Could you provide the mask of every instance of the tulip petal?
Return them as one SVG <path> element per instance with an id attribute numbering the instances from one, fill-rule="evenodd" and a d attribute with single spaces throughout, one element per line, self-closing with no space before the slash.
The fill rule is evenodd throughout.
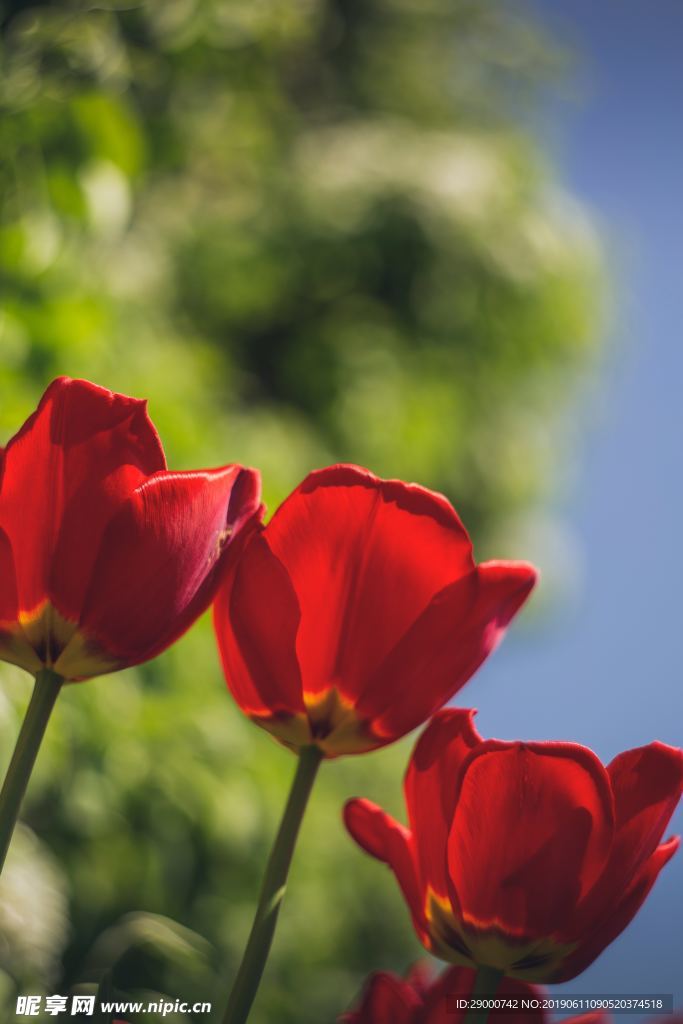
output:
<path id="1" fill-rule="evenodd" d="M 586 969 L 610 943 L 616 939 L 631 921 L 643 903 L 655 882 L 661 870 L 679 848 L 680 842 L 679 837 L 673 837 L 655 849 L 631 885 L 616 904 L 610 904 L 600 920 L 593 923 L 590 928 L 584 928 L 582 940 L 574 952 L 564 959 L 561 967 L 552 980 L 557 983 L 571 980 Z"/>
<path id="2" fill-rule="evenodd" d="M 486 656 L 497 647 L 511 621 L 528 598 L 538 581 L 539 575 L 538 570 L 529 563 L 517 561 L 511 562 L 496 560 L 482 563 L 477 566 L 478 586 L 477 602 L 473 614 L 473 628 L 481 637 L 481 643 L 486 652 Z"/>
<path id="3" fill-rule="evenodd" d="M 166 468 L 160 440 L 146 412 L 146 403 L 111 392 L 85 381 L 58 377 L 46 391 L 38 407 L 6 447 L 0 495 L 1 525 L 9 540 L 13 554 L 20 611 L 29 615 L 49 599 L 66 618 L 76 618 L 104 529 L 115 509 L 147 475 Z"/>
<path id="4" fill-rule="evenodd" d="M 610 907 L 619 902 L 656 849 L 681 796 L 683 785 L 683 751 L 656 742 L 649 745 L 624 752 L 616 757 L 607 768 L 614 796 L 616 820 L 615 837 L 609 860 L 603 873 L 576 911 L 576 934 L 582 934 L 591 927 L 594 920 L 602 916 L 605 907 Z"/>
<path id="5" fill-rule="evenodd" d="M 469 574 L 446 587 L 434 597 L 419 617 L 399 640 L 366 687 L 357 705 L 359 716 L 374 720 L 373 730 L 390 741 L 412 730 L 450 699 L 467 681 L 500 641 L 508 624 L 528 597 L 537 580 L 537 573 L 533 566 L 523 563 L 483 563 Z"/>
<path id="6" fill-rule="evenodd" d="M 339 1024 L 413 1024 L 415 1011 L 421 1006 L 421 999 L 407 981 L 387 972 L 376 972 L 370 977 L 362 995 L 359 1008 L 343 1015 L 339 1020 Z"/>
<path id="7" fill-rule="evenodd" d="M 0 631 L 4 624 L 14 623 L 18 617 L 18 597 L 13 555 L 10 540 L 5 530 L 0 527 Z"/>
<path id="8" fill-rule="evenodd" d="M 447 584 L 473 570 L 470 540 L 458 517 L 445 498 L 418 486 L 380 479 L 354 466 L 336 466 L 310 474 L 283 504 L 267 526 L 267 540 L 272 551 L 287 568 L 302 611 L 297 646 L 305 694 L 315 695 L 335 686 L 346 698 L 355 696 L 405 630 L 415 621 L 431 598 Z"/>
<path id="9" fill-rule="evenodd" d="M 0 659 L 19 666 L 33 673 L 40 669 L 41 663 L 29 639 L 25 634 L 20 621 L 19 604 L 13 554 L 10 541 L 4 529 L 0 528 Z"/>
<path id="10" fill-rule="evenodd" d="M 411 913 L 415 927 L 422 941 L 426 941 L 427 934 L 422 897 L 419 888 L 414 843 L 410 832 L 369 800 L 354 798 L 346 803 L 343 814 L 346 827 L 353 838 L 368 854 L 388 865 L 395 875 Z"/>
<path id="11" fill-rule="evenodd" d="M 420 871 L 421 888 L 424 892 L 429 886 L 440 898 L 447 898 L 448 894 L 446 848 L 455 802 L 455 781 L 464 760 L 471 750 L 483 741 L 473 724 L 474 711 L 461 709 L 445 709 L 435 715 L 420 737 L 411 756 L 405 778 L 404 788 L 410 826 L 414 837 Z"/>
<path id="12" fill-rule="evenodd" d="M 126 501 L 105 529 L 81 616 L 81 630 L 91 643 L 96 642 L 122 665 L 131 665 L 152 657 L 182 633 L 212 601 L 221 566 L 232 538 L 258 510 L 259 478 L 255 472 L 230 465 L 222 469 L 179 473 L 162 472 L 149 478 Z M 72 676 L 74 658 L 82 656 L 68 645 L 55 669 Z"/>
<path id="13" fill-rule="evenodd" d="M 229 573 L 217 596 L 215 611 L 216 632 L 227 682 L 236 700 L 245 713 L 260 718 L 305 714 L 299 668 L 296 656 L 296 636 L 300 618 L 298 602 L 287 573 L 279 559 L 272 554 L 263 534 L 257 534 L 248 541 L 234 571 Z"/>
<path id="14" fill-rule="evenodd" d="M 424 999 L 434 980 L 434 972 L 432 965 L 422 960 L 418 960 L 408 970 L 406 974 L 406 980 L 421 999 Z"/>
<path id="15" fill-rule="evenodd" d="M 608 767 L 615 802 L 616 822 L 615 844 L 608 870 L 614 876 L 618 876 L 617 884 L 623 888 L 655 850 L 683 793 L 683 751 L 660 743 L 653 744 L 625 752 L 615 758 Z"/>
<path id="16" fill-rule="evenodd" d="M 472 751 L 462 766 L 448 848 L 449 872 L 453 887 L 452 901 L 458 901 L 465 923 L 478 931 L 494 929 L 522 940 L 564 937 L 576 903 L 602 873 L 611 847 L 614 827 L 612 797 L 605 769 L 592 752 L 576 745 L 557 743 L 507 743 L 487 740 Z"/>
<path id="17" fill-rule="evenodd" d="M 442 972 L 426 994 L 420 1019 L 420 1024 L 453 1024 L 457 1021 L 461 1024 L 465 1015 L 463 1011 L 456 1011 L 451 1004 L 452 1000 L 470 995 L 474 984 L 475 970 L 457 965 Z"/>

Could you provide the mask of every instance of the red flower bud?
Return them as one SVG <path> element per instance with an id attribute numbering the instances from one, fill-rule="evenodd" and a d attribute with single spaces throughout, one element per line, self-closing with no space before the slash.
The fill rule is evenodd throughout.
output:
<path id="1" fill-rule="evenodd" d="M 159 437 L 146 413 L 146 403 L 103 389 L 85 381 L 59 378 L 48 387 L 37 409 L 0 455 L 0 658 L 35 672 L 46 666 L 69 680 L 81 679 L 145 661 L 163 650 L 183 633 L 211 601 L 231 539 L 259 509 L 259 474 L 238 466 L 190 472 L 168 472 Z"/>
<path id="2" fill-rule="evenodd" d="M 339 1024 L 462 1024 L 467 1015 L 468 999 L 473 995 L 475 971 L 466 967 L 454 966 L 432 979 L 427 969 L 418 964 L 404 979 L 388 972 L 376 972 L 368 978 L 357 1007 L 339 1017 Z M 546 991 L 519 981 L 503 979 L 493 998 L 507 1002 L 506 1008 L 491 1011 L 487 1020 L 510 1024 L 548 1024 L 550 1017 L 541 1007 Z M 560 1019 L 564 1024 L 607 1024 L 610 1015 L 602 1012 L 594 1012 Z M 524 1005 L 530 1003 L 541 1003 L 539 1010 Z"/>
<path id="3" fill-rule="evenodd" d="M 354 839 L 371 855 L 387 863 L 396 875 L 422 941 L 435 955 L 458 964 L 496 968 L 511 977 L 529 981 L 561 982 L 577 976 L 623 931 L 645 899 L 658 874 L 680 844 L 675 838 L 658 845 L 683 790 L 683 751 L 657 743 L 620 754 L 606 769 L 589 749 L 575 744 L 485 741 L 475 732 L 470 711 L 446 710 L 436 715 L 417 743 L 406 774 L 405 791 L 410 828 L 403 827 L 367 800 L 350 800 L 345 809 L 346 824 Z"/>
<path id="4" fill-rule="evenodd" d="M 416 485 L 381 479 L 355 466 L 335 466 L 310 474 L 277 511 L 267 526 L 249 537 L 221 587 L 215 605 L 215 627 L 228 685 L 242 710 L 293 750 L 315 743 L 327 757 L 367 751 L 385 745 L 417 727 L 459 690 L 494 648 L 536 582 L 536 570 L 524 563 L 491 562 L 475 565 L 469 536 L 446 498 Z"/>

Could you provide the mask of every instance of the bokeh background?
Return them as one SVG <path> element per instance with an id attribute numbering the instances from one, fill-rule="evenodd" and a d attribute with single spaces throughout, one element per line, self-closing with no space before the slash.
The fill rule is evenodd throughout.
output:
<path id="1" fill-rule="evenodd" d="M 169 0 L 30 3 L 6 0 L 1 12 L 0 149 L 0 441 L 12 435 L 56 373 L 82 377 L 147 398 L 174 468 L 238 461 L 261 467 L 271 510 L 310 468 L 342 459 L 433 486 L 449 494 L 473 532 L 479 557 L 532 557 L 545 572 L 541 593 L 505 645 L 464 693 L 485 735 L 572 738 L 591 744 L 604 757 L 656 737 L 680 744 L 681 690 L 676 670 L 680 611 L 676 566 L 681 505 L 679 392 L 683 358 L 675 334 L 680 292 L 681 70 L 676 52 L 683 18 L 678 0 L 658 0 L 656 19 L 644 0 L 530 4 L 437 0 Z M 263 865 L 293 768 L 292 756 L 239 716 L 222 681 L 208 621 L 203 620 L 173 649 L 144 668 L 67 688 L 50 725 L 0 890 L 0 1017 L 12 1020 L 16 993 L 91 990 L 106 970 L 117 990 L 221 1001 L 244 944 Z M 331 1024 L 372 968 L 404 969 L 420 952 L 390 874 L 360 854 L 340 828 L 339 810 L 346 795 L 366 795 L 402 814 L 399 784 L 411 740 L 386 751 L 325 766 L 305 825 L 268 974 L 252 1018 L 255 1024 Z M 677 932 L 683 893 L 683 868 L 673 863 L 630 930 L 572 987 L 576 991 L 679 991 Z M 9 760 L 31 680 L 4 665 L 0 670 L 0 757 Z"/>

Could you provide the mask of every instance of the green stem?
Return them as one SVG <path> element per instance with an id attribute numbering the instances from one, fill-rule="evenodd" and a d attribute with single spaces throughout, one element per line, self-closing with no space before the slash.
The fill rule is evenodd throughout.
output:
<path id="1" fill-rule="evenodd" d="M 473 988 L 470 999 L 492 999 L 495 995 L 503 976 L 503 972 L 495 968 L 484 966 L 478 966 Z M 490 1009 L 469 1009 L 462 1024 L 485 1024 L 491 1011 Z"/>
<path id="2" fill-rule="evenodd" d="M 285 894 L 288 874 L 301 823 L 323 754 L 316 746 L 302 748 L 289 796 L 267 866 L 263 881 L 257 909 L 249 938 L 230 996 L 223 1024 L 244 1024 L 247 1020 L 256 995 L 271 945 L 280 908 Z"/>
<path id="3" fill-rule="evenodd" d="M 37 673 L 34 688 L 0 795 L 0 874 L 3 868 L 22 802 L 33 767 L 52 711 L 63 682 L 62 677 L 46 668 Z"/>

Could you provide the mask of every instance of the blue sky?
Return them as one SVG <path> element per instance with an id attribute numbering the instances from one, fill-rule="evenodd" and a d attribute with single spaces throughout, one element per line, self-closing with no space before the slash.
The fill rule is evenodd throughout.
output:
<path id="1" fill-rule="evenodd" d="M 560 510 L 578 538 L 584 561 L 582 588 L 576 607 L 560 609 L 548 629 L 533 637 L 513 635 L 467 691 L 467 700 L 480 708 L 479 727 L 485 735 L 575 739 L 591 746 L 606 761 L 623 749 L 658 739 L 681 746 L 683 737 L 681 529 L 683 525 L 682 427 L 683 423 L 683 257 L 683 0 L 536 0 L 537 13 L 578 55 L 570 87 L 549 100 L 542 126 L 568 188 L 591 209 L 605 239 L 614 308 L 610 351 L 582 440 L 577 485 Z M 636 920 L 587 972 L 562 990 L 578 992 L 672 992 L 683 1007 L 683 850 L 662 875 Z M 673 830 L 683 833 L 683 814 L 678 813 Z"/>

